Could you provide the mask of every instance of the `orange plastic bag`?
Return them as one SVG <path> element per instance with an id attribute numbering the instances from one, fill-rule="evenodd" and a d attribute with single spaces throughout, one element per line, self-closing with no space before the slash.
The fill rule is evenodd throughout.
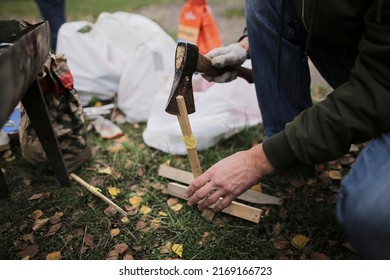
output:
<path id="1" fill-rule="evenodd" d="M 177 37 L 178 41 L 184 41 L 193 43 L 197 45 L 201 54 L 204 54 L 217 47 L 222 46 L 222 42 L 210 7 L 206 4 L 206 0 L 188 0 L 181 10 L 179 22 L 179 27 Z"/>

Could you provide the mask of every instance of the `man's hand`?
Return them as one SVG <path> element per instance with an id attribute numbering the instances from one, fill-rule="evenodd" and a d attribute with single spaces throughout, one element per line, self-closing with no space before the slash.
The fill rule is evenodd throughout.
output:
<path id="1" fill-rule="evenodd" d="M 238 152 L 222 160 L 211 167 L 203 174 L 194 180 L 189 186 L 186 192 L 186 196 L 188 199 L 187 205 L 192 206 L 198 204 L 198 209 L 201 211 L 217 202 L 219 198 L 224 198 L 213 208 L 216 212 L 220 211 L 227 207 L 233 200 L 253 186 L 264 176 L 272 172 L 274 169 L 266 157 L 261 144 L 259 144 L 249 150 Z"/>
<path id="2" fill-rule="evenodd" d="M 248 51 L 246 48 L 247 44 L 243 42 L 234 43 L 225 47 L 221 47 L 213 49 L 208 53 L 204 56 L 211 58 L 212 65 L 216 68 L 231 67 L 232 69 L 237 68 L 242 65 L 248 56 Z M 224 73 L 220 76 L 202 75 L 204 78 L 210 82 L 214 81 L 215 82 L 222 83 L 229 82 L 237 78 L 237 71 L 233 70 Z"/>

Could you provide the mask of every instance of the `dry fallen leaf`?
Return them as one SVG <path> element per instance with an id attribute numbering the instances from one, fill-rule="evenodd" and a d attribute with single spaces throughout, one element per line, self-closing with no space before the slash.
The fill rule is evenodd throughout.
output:
<path id="1" fill-rule="evenodd" d="M 110 146 L 105 150 L 109 153 L 116 153 L 120 151 L 124 150 L 124 147 L 122 143 L 114 143 L 116 144 Z"/>
<path id="2" fill-rule="evenodd" d="M 32 244 L 30 244 L 20 252 L 18 253 L 22 259 L 33 259 L 39 252 L 39 248 L 38 244 L 34 243 Z"/>
<path id="3" fill-rule="evenodd" d="M 170 207 L 170 208 L 176 212 L 179 212 L 183 207 L 183 205 L 179 203 L 178 203 L 174 205 Z"/>
<path id="4" fill-rule="evenodd" d="M 129 203 L 133 206 L 136 207 L 140 205 L 143 201 L 143 198 L 139 196 L 133 196 L 129 199 Z"/>
<path id="5" fill-rule="evenodd" d="M 212 209 L 208 208 L 207 208 L 203 210 L 201 215 L 206 221 L 211 222 L 213 221 L 215 214 L 215 213 Z M 171 208 L 175 207 L 177 204 L 171 207 Z"/>
<path id="6" fill-rule="evenodd" d="M 119 258 L 119 254 L 118 250 L 114 249 L 115 250 L 110 251 L 107 256 L 106 260 L 118 260 Z"/>
<path id="7" fill-rule="evenodd" d="M 56 212 L 54 215 L 49 218 L 49 220 L 51 224 L 55 224 L 60 222 L 62 215 L 63 217 L 63 212 Z"/>
<path id="8" fill-rule="evenodd" d="M 123 243 L 118 243 L 120 244 L 116 244 L 114 247 L 114 249 L 118 251 L 121 255 L 122 254 L 127 250 L 128 250 L 129 246 L 127 244 Z"/>
<path id="9" fill-rule="evenodd" d="M 112 174 L 112 169 L 109 167 L 104 167 L 99 169 L 98 168 L 98 173 L 110 175 Z"/>
<path id="10" fill-rule="evenodd" d="M 31 219 L 32 218 L 34 220 L 38 219 L 44 215 L 44 213 L 40 210 L 35 210 L 34 212 L 29 215 Z"/>
<path id="11" fill-rule="evenodd" d="M 4 155 L 2 155 L 4 159 L 6 159 L 12 156 L 13 152 L 12 154 L 12 150 L 7 150 L 7 151 L 2 154 Z"/>
<path id="12" fill-rule="evenodd" d="M 112 238 L 120 234 L 120 229 L 118 228 L 114 228 L 116 229 L 112 229 L 110 233 L 110 234 Z"/>
<path id="13" fill-rule="evenodd" d="M 275 235 L 279 235 L 282 231 L 282 227 L 281 223 L 278 222 L 278 224 L 277 222 L 273 228 L 273 232 Z"/>
<path id="14" fill-rule="evenodd" d="M 179 244 L 173 244 L 171 249 L 172 251 L 173 252 L 179 256 L 182 257 L 183 251 L 183 245 Z"/>
<path id="15" fill-rule="evenodd" d="M 31 243 L 35 243 L 34 233 L 32 231 L 31 233 L 23 235 L 22 240 L 27 241 Z"/>
<path id="16" fill-rule="evenodd" d="M 43 219 L 39 219 L 35 220 L 35 222 L 32 228 L 33 231 L 35 232 L 40 230 L 46 226 L 48 224 L 49 220 L 50 219 L 47 218 Z"/>
<path id="17" fill-rule="evenodd" d="M 124 254 L 122 259 L 125 260 L 134 260 L 134 258 L 130 253 L 126 253 Z"/>
<path id="18" fill-rule="evenodd" d="M 107 217 L 111 217 L 115 215 L 118 211 L 114 206 L 110 205 L 111 206 L 106 207 L 103 212 L 104 212 L 104 213 Z"/>
<path id="19" fill-rule="evenodd" d="M 153 211 L 152 210 L 151 208 L 144 205 L 142 205 L 139 211 L 141 214 L 145 215 Z"/>
<path id="20" fill-rule="evenodd" d="M 61 258 L 61 252 L 57 251 L 58 252 L 55 252 L 47 254 L 46 259 L 47 260 L 60 260 Z"/>
<path id="21" fill-rule="evenodd" d="M 32 195 L 29 199 L 30 200 L 34 200 L 45 199 L 49 197 L 50 195 L 50 193 L 48 192 L 44 192 L 46 193 L 40 193 Z"/>
<path id="22" fill-rule="evenodd" d="M 178 203 L 178 199 L 176 198 L 169 198 L 167 201 L 167 205 L 170 207 Z"/>
<path id="23" fill-rule="evenodd" d="M 9 162 L 13 161 L 17 158 L 15 157 L 17 156 L 13 155 L 4 159 L 6 160 L 4 161 Z"/>
<path id="24" fill-rule="evenodd" d="M 61 227 L 62 223 L 57 223 L 50 227 L 46 235 L 44 236 L 50 236 L 56 234 L 57 232 Z"/>
<path id="25" fill-rule="evenodd" d="M 291 244 L 295 247 L 299 249 L 303 249 L 311 239 L 303 235 L 297 235 L 291 240 Z"/>
<path id="26" fill-rule="evenodd" d="M 161 211 L 158 213 L 158 215 L 163 217 L 167 217 L 169 215 L 165 212 Z"/>
<path id="27" fill-rule="evenodd" d="M 95 248 L 94 237 L 92 234 L 87 234 L 85 235 L 83 240 L 85 245 L 91 248 Z"/>
<path id="28" fill-rule="evenodd" d="M 289 243 L 286 241 L 277 241 L 273 242 L 273 247 L 278 250 L 283 250 L 289 248 Z"/>
<path id="29" fill-rule="evenodd" d="M 140 231 L 147 227 L 148 224 L 146 222 L 142 221 L 138 221 L 136 225 L 136 231 Z"/>
<path id="30" fill-rule="evenodd" d="M 342 178 L 340 171 L 334 170 L 329 171 L 329 174 L 328 174 L 331 179 L 336 180 L 341 180 Z"/>
<path id="31" fill-rule="evenodd" d="M 257 184 L 252 187 L 251 186 L 251 190 L 258 192 L 262 192 L 262 187 L 260 183 Z"/>
<path id="32" fill-rule="evenodd" d="M 313 260 L 329 260 L 330 258 L 326 255 L 322 253 L 314 252 L 313 251 L 310 255 L 310 259 Z"/>
<path id="33" fill-rule="evenodd" d="M 107 188 L 107 189 L 109 193 L 113 199 L 117 197 L 116 196 L 120 194 L 121 190 L 120 192 L 120 189 L 114 187 L 111 187 Z"/>
<path id="34" fill-rule="evenodd" d="M 171 252 L 172 246 L 172 242 L 168 241 L 170 242 L 165 243 L 160 249 L 160 253 L 163 254 L 169 254 Z"/>
<path id="35" fill-rule="evenodd" d="M 164 188 L 164 185 L 162 183 L 158 182 L 157 182 L 152 185 L 153 189 L 158 190 L 160 190 Z"/>

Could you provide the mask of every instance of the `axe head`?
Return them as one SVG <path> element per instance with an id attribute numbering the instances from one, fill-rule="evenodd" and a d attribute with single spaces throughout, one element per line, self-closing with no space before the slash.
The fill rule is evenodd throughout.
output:
<path id="1" fill-rule="evenodd" d="M 184 42 L 179 42 L 177 45 L 175 57 L 175 74 L 170 94 L 166 106 L 165 111 L 170 114 L 176 115 L 180 112 L 177 104 L 176 97 L 180 95 L 184 98 L 188 114 L 195 112 L 195 107 L 193 93 L 192 82 L 192 78 L 193 74 L 196 70 L 198 61 L 199 54 L 199 50 L 196 45 Z"/>

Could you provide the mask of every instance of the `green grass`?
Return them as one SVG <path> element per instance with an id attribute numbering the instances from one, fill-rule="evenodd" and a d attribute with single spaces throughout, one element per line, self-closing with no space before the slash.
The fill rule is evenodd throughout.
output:
<path id="1" fill-rule="evenodd" d="M 78 0 L 66 0 L 66 12 L 68 20 L 77 20 L 88 19 L 94 21 L 100 13 L 104 11 L 107 12 L 124 11 L 131 12 L 137 9 L 154 4 L 159 4 L 168 1 L 166 0 L 113 0 L 107 1 L 85 0 L 80 1 Z M 35 1 L 29 0 L 3 0 L 1 4 L 2 8 L 0 10 L 0 18 L 7 19 L 12 18 L 41 19 L 41 17 Z"/>
<path id="2" fill-rule="evenodd" d="M 232 8 L 226 9 L 220 13 L 220 15 L 227 18 L 244 17 L 245 15 L 244 11 L 244 7 L 240 8 Z"/>
<path id="3" fill-rule="evenodd" d="M 137 194 L 142 196 L 144 205 L 151 208 L 152 212 L 145 216 L 140 213 L 129 215 L 129 222 L 122 222 L 120 214 L 108 215 L 104 213 L 108 205 L 74 182 L 70 188 L 60 187 L 50 171 L 42 167 L 32 167 L 24 161 L 20 154 L 19 142 L 12 142 L 12 150 L 16 156 L 16 160 L 6 163 L 0 159 L 0 164 L 6 172 L 6 178 L 11 190 L 11 195 L 7 198 L 3 198 L 0 207 L 0 259 L 21 259 L 20 254 L 27 245 L 32 243 L 39 247 L 39 252 L 32 258 L 44 260 L 49 253 L 60 251 L 62 259 L 105 259 L 116 244 L 124 243 L 130 246 L 130 252 L 135 259 L 157 259 L 180 258 L 172 252 L 162 253 L 161 249 L 169 242 L 184 245 L 183 259 L 271 259 L 288 258 L 292 259 L 307 258 L 314 252 L 319 252 L 333 259 L 349 258 L 349 251 L 341 245 L 346 241 L 343 233 L 335 219 L 334 189 L 338 188 L 337 182 L 326 184 L 319 180 L 315 171 L 309 167 L 301 167 L 289 172 L 280 173 L 262 180 L 263 192 L 284 198 L 283 206 L 257 206 L 264 210 L 264 214 L 259 225 L 221 213 L 216 214 L 212 222 L 206 221 L 196 209 L 186 206 L 184 201 L 178 201 L 185 206 L 177 213 L 168 206 L 167 200 L 171 197 L 155 186 L 165 187 L 169 181 L 165 178 L 159 177 L 157 173 L 159 165 L 169 161 L 172 166 L 189 171 L 190 167 L 186 157 L 170 155 L 146 146 L 141 139 L 145 124 L 138 126 L 126 124 L 121 126 L 129 138 L 123 145 L 124 149 L 117 152 L 107 152 L 115 140 L 103 140 L 92 131 L 89 135 L 92 146 L 96 152 L 92 160 L 76 172 L 80 177 L 101 189 L 109 198 L 108 187 L 114 187 L 122 191 L 113 201 L 125 210 L 129 205 L 129 198 Z M 249 148 L 263 138 L 262 125 L 244 129 L 244 130 L 214 147 L 199 153 L 203 167 L 207 168 L 218 160 L 239 150 Z M 49 225 L 37 232 L 32 231 L 33 221 L 31 214 L 36 210 L 40 210 L 44 213 L 43 217 L 49 218 L 56 212 L 62 212 L 61 227 L 55 234 L 48 236 Z M 310 245 L 301 250 L 291 245 L 291 239 L 299 233 L 311 238 Z M 34 194 L 49 192 L 51 197 L 37 201 L 28 199 Z M 96 171 L 103 166 L 110 166 L 114 175 L 101 174 Z M 109 236 L 113 228 L 120 228 L 120 235 L 113 237 Z M 137 224 L 141 221 L 146 223 L 146 230 L 137 230 Z M 276 244 L 282 240 L 287 244 L 286 248 L 278 249 Z M 278 223 L 282 226 L 282 232 L 276 234 L 273 230 Z M 292 184 L 293 180 L 302 180 L 303 186 Z M 34 241 L 25 241 L 29 234 L 34 236 Z M 155 229 L 152 225 L 155 219 L 160 221 Z M 160 211 L 167 213 L 166 218 L 159 215 Z M 306 183 L 309 179 L 316 182 L 310 185 Z M 25 185 L 26 180 L 31 180 L 31 184 Z"/>

